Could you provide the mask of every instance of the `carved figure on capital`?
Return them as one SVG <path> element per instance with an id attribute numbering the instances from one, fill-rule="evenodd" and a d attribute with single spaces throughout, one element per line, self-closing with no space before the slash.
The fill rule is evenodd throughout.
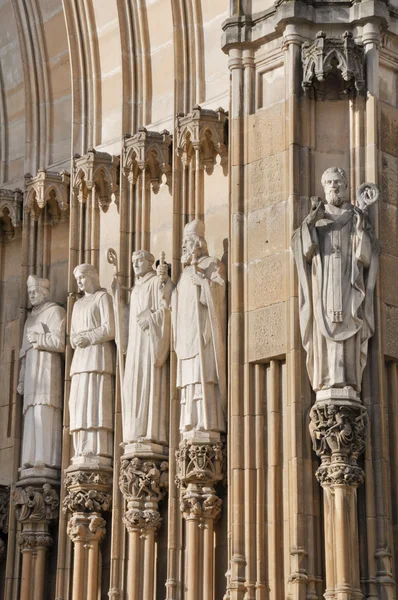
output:
<path id="1" fill-rule="evenodd" d="M 378 267 L 379 244 L 374 235 L 368 216 L 368 207 L 376 201 L 379 195 L 378 188 L 373 184 L 363 184 L 357 191 L 358 205 L 351 204 L 348 197 L 348 182 L 344 170 L 333 167 L 324 172 L 322 179 L 326 199 L 312 198 L 312 208 L 302 225 L 293 233 L 292 248 L 297 266 L 299 281 L 299 313 L 302 342 L 307 354 L 307 368 L 312 387 L 317 393 L 317 399 L 326 398 L 330 389 L 337 389 L 337 394 L 357 401 L 361 388 L 362 374 L 367 361 L 368 342 L 374 331 L 374 292 Z"/>
<path id="2" fill-rule="evenodd" d="M 181 407 L 180 428 L 183 435 L 198 432 L 224 432 L 226 425 L 226 277 L 224 265 L 219 259 L 209 256 L 205 235 L 204 223 L 198 218 L 186 225 L 184 229 L 182 264 L 183 270 L 172 299 L 172 311 L 175 349 L 177 356 L 177 386 L 180 390 Z"/>
<path id="3" fill-rule="evenodd" d="M 21 464 L 23 470 L 32 467 L 40 467 L 59 468 L 61 459 L 61 438 L 62 424 L 61 420 L 63 379 L 62 374 L 62 354 L 65 348 L 65 322 L 66 312 L 62 307 L 48 299 L 50 285 L 48 280 L 31 274 L 27 281 L 28 295 L 33 308 L 25 323 L 20 354 L 20 365 L 18 393 L 24 397 L 23 406 L 23 435 Z"/>
<path id="4" fill-rule="evenodd" d="M 106 464 L 110 464 L 113 450 L 113 408 L 115 363 L 113 342 L 115 335 L 114 315 L 112 297 L 100 286 L 98 272 L 91 264 L 81 264 L 75 268 L 74 273 L 79 290 L 85 294 L 74 304 L 72 316 L 70 339 L 74 354 L 71 366 L 71 385 L 69 402 L 70 418 L 70 431 L 73 436 L 74 452 L 73 464 L 79 464 L 99 460 Z"/>
<path id="5" fill-rule="evenodd" d="M 30 523 L 49 522 L 54 521 L 58 516 L 59 500 L 58 493 L 49 483 L 42 485 L 42 489 L 31 486 L 21 487 L 17 487 L 13 495 L 13 501 L 16 508 L 16 515 L 18 520 L 22 523 Z"/>
<path id="6" fill-rule="evenodd" d="M 156 271 L 153 267 L 155 260 L 153 255 L 145 250 L 139 250 L 133 253 L 132 260 L 135 278 L 135 284 L 131 291 L 129 307 L 125 308 L 124 320 L 120 316 L 119 321 L 128 322 L 128 327 L 124 328 L 126 335 L 121 334 L 125 339 L 117 340 L 126 352 L 126 361 L 123 382 L 122 407 L 123 441 L 126 445 L 133 443 L 154 444 L 163 446 L 165 453 L 168 443 L 168 418 L 169 376 L 166 362 L 169 355 L 170 343 L 171 316 L 170 309 L 171 296 L 174 286 L 169 276 L 163 253 Z M 119 298 L 116 293 L 118 284 L 116 275 L 113 285 L 115 295 L 115 304 L 120 311 Z"/>

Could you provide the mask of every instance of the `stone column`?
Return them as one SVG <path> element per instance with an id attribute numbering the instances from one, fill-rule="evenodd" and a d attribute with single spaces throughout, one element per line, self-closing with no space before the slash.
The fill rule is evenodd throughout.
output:
<path id="1" fill-rule="evenodd" d="M 186 554 L 187 558 L 186 569 L 186 578 L 187 600 L 214 600 L 214 523 L 221 513 L 222 501 L 217 495 L 215 487 L 223 478 L 224 456 L 224 445 L 219 436 L 213 433 L 204 433 L 199 437 L 199 432 L 195 432 L 195 436 L 190 439 L 184 439 L 180 444 L 177 454 L 178 473 L 177 478 L 180 488 L 180 508 L 186 523 Z"/>
<path id="2" fill-rule="evenodd" d="M 44 483 L 43 487 L 27 485 L 21 482 L 14 493 L 13 499 L 15 506 L 17 520 L 20 522 L 22 529 L 19 538 L 22 556 L 22 566 L 20 600 L 43 600 L 45 589 L 45 574 L 47 550 L 52 546 L 53 540 L 50 534 L 50 526 L 58 518 L 59 506 L 59 499 L 57 491 L 48 483 Z"/>
<path id="3" fill-rule="evenodd" d="M 71 513 L 67 527 L 67 532 L 74 545 L 72 600 L 96 600 L 100 592 L 98 588 L 100 557 L 99 545 L 105 536 L 106 530 L 106 522 L 102 515 L 111 508 L 112 472 L 111 468 L 95 469 L 69 467 L 65 480 L 65 485 L 68 493 L 63 503 L 63 511 Z"/>
<path id="4" fill-rule="evenodd" d="M 324 491 L 325 554 L 326 560 L 326 587 L 325 598 L 336 600 L 359 600 L 363 598 L 360 587 L 357 518 L 357 488 L 364 480 L 364 473 L 357 463 L 358 458 L 365 448 L 365 441 L 368 418 L 366 408 L 356 399 L 350 397 L 350 391 L 343 389 L 330 389 L 318 394 L 317 400 L 311 411 L 310 432 L 314 450 L 321 460 L 321 465 L 317 471 L 316 476 Z"/>
<path id="5" fill-rule="evenodd" d="M 156 549 L 155 545 L 156 535 L 161 525 L 162 521 L 158 508 L 158 504 L 166 494 L 168 487 L 168 462 L 152 456 L 150 460 L 136 456 L 122 456 L 121 463 L 119 485 L 126 503 L 123 520 L 128 532 L 128 562 L 127 593 L 129 600 L 153 600 L 156 568 Z"/>

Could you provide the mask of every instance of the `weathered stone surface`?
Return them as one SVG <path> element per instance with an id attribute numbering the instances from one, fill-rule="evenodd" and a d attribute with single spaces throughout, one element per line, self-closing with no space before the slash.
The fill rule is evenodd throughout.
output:
<path id="1" fill-rule="evenodd" d="M 253 310 L 283 301 L 287 300 L 287 282 L 288 256 L 288 251 L 286 251 L 252 261 L 248 265 L 248 310 Z"/>
<path id="2" fill-rule="evenodd" d="M 269 107 L 261 109 L 255 114 L 250 116 L 248 120 L 247 132 L 248 140 L 248 163 L 279 153 L 285 150 L 285 102 L 279 102 Z"/>
<path id="3" fill-rule="evenodd" d="M 380 259 L 380 273 L 381 295 L 381 300 L 387 305 L 394 306 L 398 306 L 398 257 L 389 255 L 382 253 Z"/>
<path id="4" fill-rule="evenodd" d="M 398 116 L 396 110 L 391 106 L 384 103 L 380 103 L 380 140 L 381 150 L 393 156 L 398 157 L 398 148 L 396 142 L 398 135 Z"/>
<path id="5" fill-rule="evenodd" d="M 248 257 L 249 261 L 280 252 L 286 248 L 285 226 L 286 228 L 285 218 L 286 202 L 280 202 L 280 203 L 249 212 L 247 217 L 248 239 Z"/>
<path id="6" fill-rule="evenodd" d="M 264 361 L 285 354 L 286 350 L 286 335 L 287 307 L 285 302 L 281 302 L 270 306 L 252 311 L 248 313 L 249 333 L 249 361 Z"/>
<path id="7" fill-rule="evenodd" d="M 388 305 L 383 303 L 381 306 L 382 308 L 382 323 L 384 335 L 383 336 L 383 353 L 389 357 L 398 360 L 398 307 L 396 306 Z"/>
<path id="8" fill-rule="evenodd" d="M 266 205 L 273 205 L 278 203 L 287 198 L 288 194 L 286 171 L 287 165 L 287 156 L 286 152 L 281 152 L 265 158 L 260 159 L 250 163 L 247 167 L 248 179 L 248 196 L 246 202 L 250 211 L 264 207 Z"/>

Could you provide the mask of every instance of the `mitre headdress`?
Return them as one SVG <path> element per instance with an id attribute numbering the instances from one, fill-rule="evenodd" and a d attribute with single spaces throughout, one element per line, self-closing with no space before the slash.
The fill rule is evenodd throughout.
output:
<path id="1" fill-rule="evenodd" d="M 186 224 L 184 228 L 184 236 L 191 235 L 196 235 L 202 238 L 206 237 L 205 236 L 205 226 L 204 222 L 199 219 L 196 219 Z"/>

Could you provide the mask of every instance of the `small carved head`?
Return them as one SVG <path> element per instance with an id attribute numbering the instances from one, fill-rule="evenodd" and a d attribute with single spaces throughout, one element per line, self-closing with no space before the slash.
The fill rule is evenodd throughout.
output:
<path id="1" fill-rule="evenodd" d="M 32 306 L 38 306 L 48 297 L 50 284 L 48 279 L 39 277 L 35 275 L 29 275 L 27 282 L 27 286 L 29 298 Z"/>
<path id="2" fill-rule="evenodd" d="M 134 252 L 132 256 L 132 261 L 135 277 L 142 277 L 152 270 L 155 259 L 153 255 L 149 252 L 145 250 L 139 250 Z"/>
<path id="3" fill-rule="evenodd" d="M 325 198 L 328 203 L 335 206 L 340 206 L 348 200 L 348 183 L 346 174 L 343 169 L 336 167 L 331 167 L 324 172 L 322 176 L 321 181 L 325 194 Z"/>
<path id="4" fill-rule="evenodd" d="M 86 263 L 79 265 L 74 269 L 73 273 L 77 283 L 79 290 L 86 293 L 93 293 L 100 289 L 99 276 L 97 270 L 90 264 Z"/>

